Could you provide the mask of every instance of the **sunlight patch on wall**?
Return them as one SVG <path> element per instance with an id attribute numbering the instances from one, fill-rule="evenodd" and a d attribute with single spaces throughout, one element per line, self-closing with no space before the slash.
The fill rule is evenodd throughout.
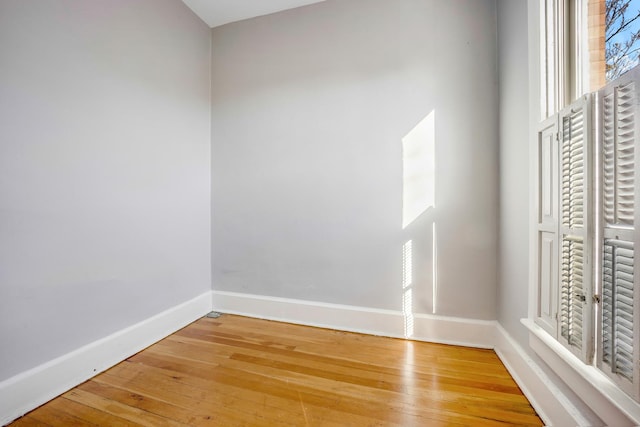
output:
<path id="1" fill-rule="evenodd" d="M 403 149 L 403 227 L 404 229 L 429 208 L 434 206 L 435 196 L 435 111 L 432 111 L 402 139 Z"/>

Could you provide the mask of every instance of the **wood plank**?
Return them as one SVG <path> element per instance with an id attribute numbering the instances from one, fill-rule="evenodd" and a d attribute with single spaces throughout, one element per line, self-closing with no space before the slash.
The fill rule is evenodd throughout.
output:
<path id="1" fill-rule="evenodd" d="M 378 337 L 229 315 L 215 319 L 203 318 L 28 414 L 11 425 L 18 426 L 102 425 L 189 426 L 231 425 L 286 426 L 312 425 L 333 426 L 421 425 L 438 426 L 542 425 L 541 421 L 493 351 Z"/>
<path id="2" fill-rule="evenodd" d="M 72 401 L 62 396 L 61 396 L 44 405 L 49 406 L 72 417 L 80 419 L 82 423 L 87 422 L 87 423 L 102 426 L 124 427 L 127 426 L 141 426 L 139 424 L 105 412 L 97 408 Z"/>
<path id="3" fill-rule="evenodd" d="M 210 425 L 213 418 L 209 415 L 197 410 L 183 407 L 166 401 L 160 400 L 148 395 L 135 392 L 130 388 L 121 388 L 110 385 L 106 382 L 101 382 L 95 380 L 79 385 L 78 389 L 83 390 L 113 401 L 176 421 L 176 422 L 193 426 L 201 426 Z"/>
<path id="4" fill-rule="evenodd" d="M 95 424 L 85 421 L 73 415 L 55 408 L 54 405 L 43 405 L 30 413 L 29 415 L 40 422 L 45 423 L 53 427 L 78 426 L 78 427 L 95 426 Z"/>
<path id="5" fill-rule="evenodd" d="M 99 395 L 94 394 L 82 389 L 76 388 L 62 395 L 72 401 L 100 410 L 104 412 L 141 425 L 151 427 L 182 427 L 188 425 L 168 418 L 147 412 L 136 407 L 124 404 Z"/>
<path id="6" fill-rule="evenodd" d="M 51 425 L 40 421 L 36 419 L 29 415 L 26 415 L 14 421 L 10 426 L 19 427 L 51 427 Z"/>

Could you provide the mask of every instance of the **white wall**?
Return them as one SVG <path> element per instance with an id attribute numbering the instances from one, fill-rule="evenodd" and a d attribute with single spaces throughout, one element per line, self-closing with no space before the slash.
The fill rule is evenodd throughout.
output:
<path id="1" fill-rule="evenodd" d="M 498 3 L 498 27 L 500 94 L 500 214 L 498 318 L 503 327 L 522 345 L 527 345 L 527 334 L 519 319 L 528 317 L 529 250 L 529 81 L 527 0 L 503 0 Z"/>
<path id="2" fill-rule="evenodd" d="M 360 0 L 327 2 L 228 25 L 213 30 L 212 68 L 213 228 L 213 286 L 215 290 L 400 310 L 402 298 L 402 247 L 406 241 L 413 240 L 414 312 L 432 313 L 432 225 L 435 220 L 437 232 L 437 314 L 495 320 L 497 265 L 498 157 L 496 55 L 496 14 L 494 1 L 462 0 Z M 402 230 L 402 138 L 431 112 L 435 110 L 436 204 L 406 229 Z"/>
<path id="3" fill-rule="evenodd" d="M 89 2 L 82 0 L 0 0 L 0 224 L 0 381 L 54 358 L 210 290 L 210 139 L 209 68 L 210 30 L 179 0 L 154 0 Z"/>

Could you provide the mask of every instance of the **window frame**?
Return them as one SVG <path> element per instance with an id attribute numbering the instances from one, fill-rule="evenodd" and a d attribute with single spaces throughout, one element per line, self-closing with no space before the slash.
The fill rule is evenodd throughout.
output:
<path id="1" fill-rule="evenodd" d="M 589 22 L 589 0 L 541 0 L 540 5 L 540 45 L 541 49 L 540 56 L 541 118 L 547 118 L 560 111 L 568 105 L 586 93 L 589 86 L 590 71 L 589 64 L 589 44 L 588 37 L 584 37 L 587 33 Z"/>
<path id="2" fill-rule="evenodd" d="M 533 254 L 532 293 L 534 297 L 531 320 L 557 342 L 579 359 L 574 361 L 576 368 L 581 364 L 592 367 L 609 378 L 613 384 L 636 402 L 640 402 L 640 264 L 634 255 L 633 304 L 633 380 L 629 382 L 617 374 L 603 362 L 603 283 L 605 239 L 621 235 L 633 243 L 636 251 L 640 249 L 640 227 L 607 231 L 603 213 L 604 188 L 603 175 L 603 93 L 627 81 L 635 81 L 634 140 L 635 151 L 634 162 L 635 180 L 640 178 L 640 66 L 591 93 L 582 93 L 590 88 L 590 76 L 594 69 L 589 58 L 590 39 L 586 28 L 594 23 L 588 19 L 593 11 L 602 6 L 597 0 L 542 0 L 540 4 L 540 93 L 542 121 L 538 125 L 533 169 L 535 176 L 532 196 L 534 216 L 532 243 Z M 587 125 L 585 142 L 588 160 L 585 165 L 588 175 L 587 209 L 589 218 L 585 224 L 584 237 L 587 274 L 585 290 L 587 317 L 583 326 L 587 343 L 586 348 L 575 349 L 561 334 L 562 251 L 564 235 L 567 231 L 562 222 L 562 125 L 568 111 L 586 99 L 584 106 L 592 123 Z M 635 204 L 639 205 L 634 212 L 635 224 L 640 224 L 640 187 L 634 180 Z"/>

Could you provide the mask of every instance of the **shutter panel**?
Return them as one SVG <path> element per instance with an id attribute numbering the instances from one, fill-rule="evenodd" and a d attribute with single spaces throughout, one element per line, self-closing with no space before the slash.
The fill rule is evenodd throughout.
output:
<path id="1" fill-rule="evenodd" d="M 538 131 L 536 165 L 537 176 L 536 183 L 536 210 L 537 214 L 536 227 L 536 240 L 537 250 L 534 251 L 536 269 L 534 271 L 537 291 L 535 322 L 552 336 L 557 337 L 558 289 L 558 281 L 559 277 L 558 268 L 559 261 L 558 248 L 559 206 L 559 159 L 558 136 L 558 116 L 554 115 L 542 122 Z"/>
<path id="2" fill-rule="evenodd" d="M 576 102 L 560 113 L 561 136 L 560 140 L 561 162 L 561 182 L 560 197 L 561 201 L 560 248 L 560 265 L 559 339 L 563 344 L 584 361 L 588 361 L 592 358 L 593 346 L 592 333 L 591 266 L 588 261 L 592 245 L 587 238 L 592 231 L 590 211 L 590 161 L 591 97 L 587 95 Z"/>
<path id="3" fill-rule="evenodd" d="M 600 153 L 602 217 L 599 241 L 601 308 L 599 322 L 600 327 L 597 366 L 608 375 L 623 389 L 635 397 L 640 397 L 638 360 L 640 355 L 638 351 L 639 337 L 638 288 L 636 281 L 639 275 L 634 264 L 634 250 L 639 238 L 634 226 L 638 220 L 635 208 L 636 191 L 635 184 L 636 167 L 635 154 L 638 148 L 638 97 L 637 88 L 640 77 L 640 72 L 633 71 L 608 85 L 599 92 L 601 116 Z"/>

